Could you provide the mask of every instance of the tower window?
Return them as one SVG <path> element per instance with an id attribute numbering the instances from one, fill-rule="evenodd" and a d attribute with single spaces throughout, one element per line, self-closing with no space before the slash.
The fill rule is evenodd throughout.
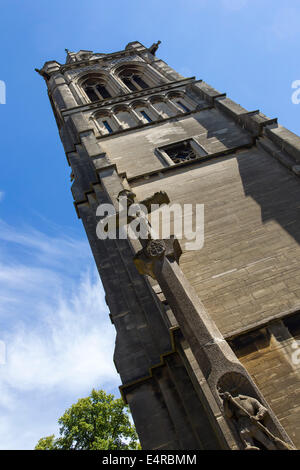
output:
<path id="1" fill-rule="evenodd" d="M 135 68 L 126 68 L 119 75 L 124 84 L 132 91 L 137 91 L 149 88 L 149 86 L 142 77 L 140 72 Z"/>
<path id="2" fill-rule="evenodd" d="M 113 133 L 113 131 L 111 127 L 107 121 L 106 120 L 102 121 L 103 123 L 103 124 L 109 133 Z"/>
<path id="3" fill-rule="evenodd" d="M 177 104 L 186 112 L 190 112 L 190 109 L 186 106 L 181 101 L 177 101 Z"/>
<path id="4" fill-rule="evenodd" d="M 128 78 L 123 77 L 125 78 L 122 79 L 125 85 L 132 91 L 138 91 L 138 89 L 134 83 Z"/>
<path id="5" fill-rule="evenodd" d="M 102 83 L 101 82 L 101 78 L 96 77 L 94 78 L 90 78 L 85 81 L 82 86 L 86 93 L 89 99 L 93 102 L 107 98 L 111 97 L 111 95 L 104 84 Z"/>
<path id="6" fill-rule="evenodd" d="M 149 87 L 142 78 L 138 75 L 133 75 L 132 78 L 136 84 L 137 83 L 142 89 L 146 89 L 149 88 Z"/>
<path id="7" fill-rule="evenodd" d="M 85 91 L 88 97 L 92 102 L 100 100 L 98 96 L 92 87 L 86 87 Z"/>
<path id="8" fill-rule="evenodd" d="M 189 141 L 185 141 L 187 142 L 182 142 L 178 144 L 173 145 L 166 148 L 164 148 L 164 150 L 167 154 L 173 161 L 176 164 L 186 161 L 192 160 L 197 158 L 198 156 L 194 151 Z"/>
<path id="9" fill-rule="evenodd" d="M 103 99 L 111 97 L 110 93 L 108 91 L 105 86 L 101 85 L 97 85 L 97 90 Z"/>
<path id="10" fill-rule="evenodd" d="M 141 114 L 149 123 L 153 121 L 152 120 L 145 111 L 141 111 Z"/>

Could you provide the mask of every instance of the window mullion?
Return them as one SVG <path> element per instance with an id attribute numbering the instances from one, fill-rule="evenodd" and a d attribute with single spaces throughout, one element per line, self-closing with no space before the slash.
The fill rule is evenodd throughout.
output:
<path id="1" fill-rule="evenodd" d="M 136 87 L 138 91 L 139 91 L 143 90 L 139 84 L 132 78 L 130 78 L 131 83 Z"/>
<path id="2" fill-rule="evenodd" d="M 99 100 L 102 100 L 103 99 L 101 95 L 97 89 L 97 85 L 94 85 L 93 87 L 94 93 L 98 96 Z"/>

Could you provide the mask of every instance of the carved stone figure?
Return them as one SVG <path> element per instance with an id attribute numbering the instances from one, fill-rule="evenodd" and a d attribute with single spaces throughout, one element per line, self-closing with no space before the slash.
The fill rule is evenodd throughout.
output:
<path id="1" fill-rule="evenodd" d="M 153 44 L 149 49 L 149 52 L 154 55 L 155 55 L 156 52 L 158 48 L 161 43 L 161 41 L 157 41 L 159 42 Z"/>
<path id="2" fill-rule="evenodd" d="M 234 421 L 241 440 L 246 450 L 260 450 L 265 449 L 269 450 L 290 449 L 291 447 L 286 443 L 272 434 L 265 424 L 265 419 L 268 415 L 268 410 L 255 398 L 240 394 L 234 397 L 228 392 L 220 393 L 220 395 L 223 400 L 224 410 L 226 417 Z"/>
<path id="3" fill-rule="evenodd" d="M 175 236 L 171 236 L 169 239 L 159 240 L 152 240 L 150 237 L 143 249 L 138 252 L 134 258 L 134 262 L 140 274 L 152 276 L 151 277 L 156 280 L 155 269 L 155 264 L 161 259 L 165 256 L 175 259 L 178 263 L 180 257 L 182 253 L 180 245 L 178 241 Z"/>
<path id="4" fill-rule="evenodd" d="M 35 71 L 45 79 L 48 80 L 50 79 L 50 75 L 41 69 L 35 68 Z"/>

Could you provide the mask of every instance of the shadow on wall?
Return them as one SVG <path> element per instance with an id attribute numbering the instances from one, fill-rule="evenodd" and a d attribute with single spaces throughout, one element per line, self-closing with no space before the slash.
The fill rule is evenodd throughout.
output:
<path id="1" fill-rule="evenodd" d="M 256 153 L 250 152 L 246 154 L 237 155 L 237 160 L 244 191 L 246 197 L 250 197 L 258 203 L 261 209 L 261 217 L 263 223 L 273 220 L 277 222 L 300 244 L 300 183 L 299 178 L 282 165 L 271 156 L 264 152 L 257 149 Z"/>

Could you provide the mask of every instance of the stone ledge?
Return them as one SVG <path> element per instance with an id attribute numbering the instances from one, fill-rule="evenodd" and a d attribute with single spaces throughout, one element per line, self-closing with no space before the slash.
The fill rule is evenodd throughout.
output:
<path id="1" fill-rule="evenodd" d="M 280 149 L 285 151 L 294 158 L 296 162 L 300 162 L 300 137 L 295 134 L 284 127 L 283 126 L 274 124 L 266 127 L 265 130 L 265 134 L 276 144 L 280 147 Z"/>
<path id="2" fill-rule="evenodd" d="M 215 99 L 223 97 L 223 98 L 226 97 L 226 93 L 220 93 L 220 92 L 216 90 L 205 82 L 201 80 L 201 81 L 195 83 L 195 84 L 191 85 L 191 90 L 198 94 L 200 94 L 200 96 L 211 104 L 213 104 Z"/>
<path id="3" fill-rule="evenodd" d="M 289 155 L 278 148 L 278 146 L 267 137 L 260 137 L 257 141 L 257 146 L 263 150 L 271 155 L 287 168 L 292 171 L 298 176 L 300 176 L 300 165 L 295 165 L 295 160 Z"/>
<path id="4" fill-rule="evenodd" d="M 126 171 L 119 173 L 119 176 L 127 179 L 128 182 L 131 183 L 134 181 L 140 180 L 144 178 L 148 179 L 152 176 L 159 176 L 164 173 L 171 171 L 175 171 L 179 168 L 196 165 L 202 162 L 206 162 L 215 158 L 219 157 L 234 156 L 234 153 L 240 150 L 250 149 L 255 143 L 254 137 L 252 142 L 248 144 L 245 144 L 229 148 L 226 150 L 224 150 L 196 158 L 195 159 L 172 165 L 140 174 L 132 177 L 127 177 Z"/>
<path id="5" fill-rule="evenodd" d="M 235 120 L 237 124 L 243 128 L 247 129 L 252 135 L 257 136 L 261 135 L 264 127 L 270 125 L 277 124 L 277 118 L 270 118 L 265 115 L 258 110 L 252 111 L 248 111 L 244 108 L 230 99 L 222 96 L 216 98 L 214 102 L 217 109 L 219 109 L 228 115 Z"/>
<path id="6" fill-rule="evenodd" d="M 292 316 L 300 313 L 300 304 L 299 306 L 299 310 L 292 309 L 275 315 L 273 315 L 264 319 L 248 325 L 237 330 L 224 334 L 224 338 L 228 341 L 232 340 L 240 336 L 254 331 L 265 327 L 275 321 L 282 320 Z"/>

